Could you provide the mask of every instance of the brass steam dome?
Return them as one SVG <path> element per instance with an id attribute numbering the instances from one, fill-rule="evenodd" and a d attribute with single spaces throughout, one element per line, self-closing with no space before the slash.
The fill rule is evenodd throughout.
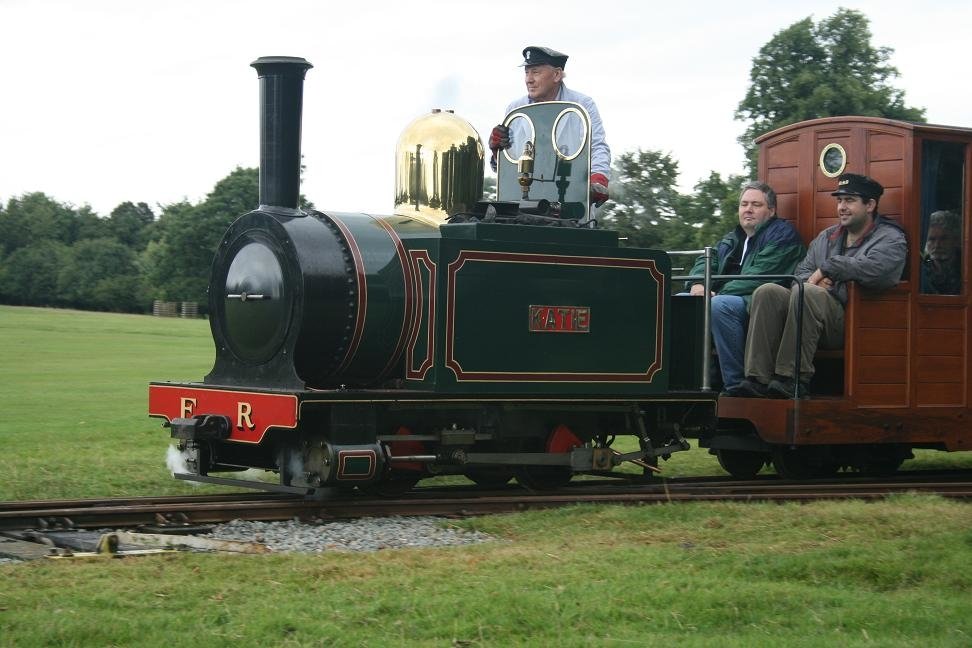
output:
<path id="1" fill-rule="evenodd" d="M 436 226 L 444 222 L 450 215 L 471 209 L 482 197 L 484 170 L 484 148 L 477 132 L 468 122 L 449 111 L 435 110 L 416 119 L 405 128 L 398 141 L 396 153 L 396 175 L 395 214 L 412 218 Z"/>

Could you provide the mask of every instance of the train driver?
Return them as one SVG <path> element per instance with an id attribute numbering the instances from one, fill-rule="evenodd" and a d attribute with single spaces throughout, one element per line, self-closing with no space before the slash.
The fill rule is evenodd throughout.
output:
<path id="1" fill-rule="evenodd" d="M 813 359 L 818 345 L 828 348 L 842 348 L 844 331 L 844 310 L 847 299 L 847 282 L 855 281 L 868 290 L 886 290 L 896 285 L 904 269 L 907 253 L 906 235 L 897 223 L 878 214 L 878 203 L 884 188 L 870 177 L 846 172 L 839 177 L 835 195 L 838 224 L 826 228 L 812 241 L 807 254 L 793 274 L 805 284 L 800 375 L 795 377 L 796 316 L 799 293 L 796 285 L 789 289 L 775 284 L 764 284 L 753 293 L 745 361 L 746 379 L 741 387 L 748 395 L 793 398 L 798 387 L 801 397 L 809 397 L 809 382 L 814 372 Z"/>
<path id="2" fill-rule="evenodd" d="M 788 221 L 778 218 L 776 193 L 767 183 L 752 181 L 743 186 L 739 201 L 738 216 L 739 224 L 716 244 L 713 273 L 721 275 L 741 275 L 738 279 L 715 281 L 711 309 L 711 329 L 723 382 L 723 395 L 740 396 L 739 387 L 744 378 L 744 353 L 752 292 L 764 281 L 743 278 L 747 275 L 768 274 L 790 274 L 803 257 L 805 249 L 797 231 Z M 689 274 L 700 275 L 704 272 L 705 256 L 699 256 Z M 702 283 L 694 283 L 689 290 L 691 295 L 703 295 L 704 287 Z"/>
<path id="3" fill-rule="evenodd" d="M 505 115 L 518 107 L 531 103 L 547 101 L 569 101 L 582 105 L 588 113 L 591 121 L 591 201 L 598 206 L 608 200 L 608 187 L 611 159 L 610 149 L 605 140 L 604 128 L 595 102 L 587 95 L 568 89 L 563 81 L 566 75 L 564 71 L 568 55 L 546 47 L 538 46 L 528 46 L 522 51 L 527 95 L 509 103 Z M 493 128 L 488 142 L 492 153 L 490 161 L 491 168 L 495 171 L 497 167 L 497 156 L 499 151 L 511 147 L 510 130 L 501 124 Z"/>
<path id="4" fill-rule="evenodd" d="M 955 295 L 961 293 L 962 282 L 961 271 L 961 223 L 958 213 L 946 210 L 932 212 L 929 217 L 927 234 L 921 268 L 921 293 L 928 294 Z"/>

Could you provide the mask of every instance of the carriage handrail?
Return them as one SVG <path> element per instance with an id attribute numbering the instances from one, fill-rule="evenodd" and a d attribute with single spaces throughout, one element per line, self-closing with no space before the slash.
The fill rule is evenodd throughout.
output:
<path id="1" fill-rule="evenodd" d="M 712 247 L 707 247 L 701 251 L 706 258 L 704 275 L 681 275 L 672 277 L 672 281 L 681 281 L 702 280 L 704 287 L 703 345 L 702 390 L 711 390 L 710 371 L 711 341 L 711 286 L 713 280 L 734 280 L 738 279 L 777 281 L 790 279 L 798 286 L 799 297 L 797 312 L 794 376 L 794 400 L 801 399 L 800 386 L 801 358 L 802 354 L 802 331 L 804 300 L 804 283 L 793 274 L 715 275 L 711 273 Z M 672 251 L 667 254 L 692 254 L 694 251 Z"/>

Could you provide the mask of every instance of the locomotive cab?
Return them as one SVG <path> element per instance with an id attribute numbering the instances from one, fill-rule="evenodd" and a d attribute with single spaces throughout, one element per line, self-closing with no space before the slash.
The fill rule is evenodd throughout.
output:
<path id="1" fill-rule="evenodd" d="M 497 196 L 500 201 L 516 201 L 533 213 L 571 220 L 582 225 L 590 221 L 589 185 L 591 157 L 590 118 L 583 106 L 572 102 L 554 101 L 529 104 L 512 110 L 502 122 L 509 128 L 511 145 L 497 156 Z"/>

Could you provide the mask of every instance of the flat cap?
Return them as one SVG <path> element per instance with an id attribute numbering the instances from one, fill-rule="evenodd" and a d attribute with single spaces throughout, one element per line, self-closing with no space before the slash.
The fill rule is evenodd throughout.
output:
<path id="1" fill-rule="evenodd" d="M 567 55 L 547 47 L 537 46 L 527 46 L 523 51 L 524 62 L 520 66 L 544 65 L 545 64 L 555 67 L 564 68 L 569 55 Z"/>
<path id="2" fill-rule="evenodd" d="M 858 195 L 866 201 L 872 199 L 877 199 L 883 194 L 884 190 L 881 184 L 867 176 L 850 173 L 846 173 L 839 176 L 837 189 L 831 194 L 832 196 L 847 195 Z"/>

